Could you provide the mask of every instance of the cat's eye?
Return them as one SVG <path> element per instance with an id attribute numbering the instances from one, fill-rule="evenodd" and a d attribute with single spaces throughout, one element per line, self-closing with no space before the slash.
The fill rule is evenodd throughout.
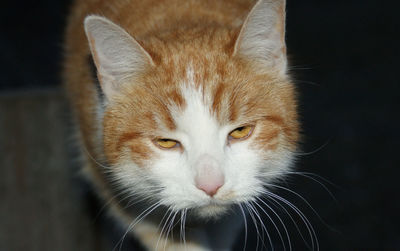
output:
<path id="1" fill-rule="evenodd" d="M 250 136 L 254 128 L 254 126 L 250 126 L 251 125 L 247 126 L 243 126 L 239 127 L 234 130 L 230 132 L 228 138 L 231 139 L 244 139 Z"/>
<path id="2" fill-rule="evenodd" d="M 155 142 L 156 145 L 162 148 L 169 149 L 174 148 L 179 146 L 181 144 L 178 141 L 170 139 L 160 138 L 161 139 L 156 139 Z"/>

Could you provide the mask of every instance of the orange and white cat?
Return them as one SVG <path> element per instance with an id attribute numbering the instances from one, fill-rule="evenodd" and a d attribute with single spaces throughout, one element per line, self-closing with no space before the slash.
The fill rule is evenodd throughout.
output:
<path id="1" fill-rule="evenodd" d="M 285 0 L 277 0 L 80 0 L 75 2 L 69 19 L 66 37 L 64 79 L 76 118 L 85 161 L 85 170 L 100 195 L 108 204 L 113 215 L 150 250 L 229 250 L 244 218 L 231 213 L 233 208 L 244 209 L 241 205 L 253 201 L 267 189 L 265 185 L 284 175 L 292 163 L 299 130 L 296 109 L 296 97 L 293 84 L 288 76 L 285 41 Z M 91 75 L 90 54 L 94 60 L 101 89 L 97 88 L 95 78 Z M 180 237 L 171 238 L 174 221 L 178 223 Z"/>

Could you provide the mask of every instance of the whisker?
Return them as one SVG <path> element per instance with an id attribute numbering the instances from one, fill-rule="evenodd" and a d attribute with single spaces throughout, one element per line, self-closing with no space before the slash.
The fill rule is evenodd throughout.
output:
<path id="1" fill-rule="evenodd" d="M 326 182 L 338 189 L 340 189 L 340 187 L 329 180 L 317 174 L 309 172 L 292 171 L 287 172 L 290 174 L 301 174 L 305 175 L 314 176 L 321 179 Z"/>
<path id="2" fill-rule="evenodd" d="M 281 234 L 279 229 L 275 223 L 272 218 L 262 207 L 262 206 L 257 203 L 257 201 L 254 201 L 254 202 L 264 213 L 269 219 L 272 223 L 277 231 L 283 245 L 284 249 L 285 251 L 286 249 L 286 245 Z M 284 228 L 287 237 L 289 242 L 289 250 L 291 250 L 290 239 L 288 232 L 282 220 L 281 219 L 274 210 L 273 210 L 267 205 L 268 208 L 273 212 L 280 222 Z"/>
<path id="3" fill-rule="evenodd" d="M 322 85 L 311 81 L 301 80 L 295 80 L 296 83 L 301 84 L 307 84 L 320 87 Z M 298 68 L 301 69 L 308 69 L 306 68 Z"/>
<path id="4" fill-rule="evenodd" d="M 243 251 L 245 251 L 247 244 L 248 233 L 248 229 L 246 217 L 245 213 L 241 204 L 238 204 L 239 207 L 242 213 L 245 225 L 245 238 L 244 242 Z"/>
<path id="5" fill-rule="evenodd" d="M 268 231 L 263 222 L 260 216 L 259 215 L 258 211 L 256 209 L 252 204 L 253 203 L 249 202 L 250 209 L 253 211 L 255 215 L 258 219 L 260 223 L 262 231 L 262 243 L 264 248 L 267 249 L 266 245 L 265 247 L 264 238 L 264 231 L 269 237 L 269 235 Z"/>
<path id="6" fill-rule="evenodd" d="M 289 71 L 294 70 L 309 70 L 314 69 L 310 66 L 306 65 L 292 65 L 289 67 Z"/>
<path id="7" fill-rule="evenodd" d="M 159 232 L 160 227 L 165 218 L 169 212 L 170 210 L 170 208 L 168 208 L 165 212 L 159 224 L 158 223 L 157 232 Z M 156 250 L 157 249 L 158 243 L 161 237 L 162 233 L 161 231 L 157 242 Z"/>
<path id="8" fill-rule="evenodd" d="M 176 224 L 174 224 L 174 221 L 176 216 L 179 212 L 180 211 L 176 211 L 171 219 L 169 224 L 168 225 L 166 237 L 164 244 L 164 250 L 166 249 L 166 245 L 168 241 L 169 235 L 171 232 L 171 242 L 173 242 L 173 228 L 174 228 Z"/>
<path id="9" fill-rule="evenodd" d="M 183 240 L 185 250 L 186 250 L 186 246 L 185 231 L 185 226 L 184 228 L 185 220 L 185 213 L 187 209 L 186 208 L 181 210 L 180 211 L 180 221 L 179 219 L 180 223 L 180 241 L 181 245 Z"/>
<path id="10" fill-rule="evenodd" d="M 139 199 L 137 200 L 130 200 L 124 208 L 128 208 L 136 204 L 137 204 L 146 200 L 153 199 L 155 193 L 157 193 L 163 190 L 162 188 L 156 188 L 153 190 L 147 190 L 147 192 L 152 193 L 146 196 L 142 196 L 138 194 L 131 194 L 133 195 L 129 197 L 135 197 L 132 199 Z"/>
<path id="11" fill-rule="evenodd" d="M 183 224 L 183 238 L 185 251 L 187 247 L 186 246 L 186 241 L 185 226 L 187 214 L 187 209 L 184 209 L 184 213 Z"/>
<path id="12" fill-rule="evenodd" d="M 136 217 L 136 218 L 128 227 L 126 231 L 122 237 L 117 243 L 115 247 L 114 246 L 113 251 L 115 250 L 118 245 L 119 247 L 119 251 L 121 251 L 122 247 L 122 244 L 127 235 L 135 226 L 137 224 L 152 212 L 161 205 L 161 202 L 157 202 L 149 207 Z"/>
<path id="13" fill-rule="evenodd" d="M 281 201 L 287 205 L 298 214 L 304 223 L 309 233 L 311 241 L 312 247 L 313 250 L 316 245 L 316 249 L 319 250 L 319 244 L 318 242 L 316 233 L 312 225 L 308 219 L 302 212 L 302 211 L 295 206 L 290 202 L 280 196 L 277 195 L 269 191 L 266 191 L 265 189 L 264 193 L 277 199 Z M 315 238 L 315 242 L 314 240 Z"/>
<path id="14" fill-rule="evenodd" d="M 301 176 L 309 179 L 317 183 L 323 187 L 323 188 L 337 204 L 338 202 L 336 198 L 333 194 L 328 188 L 327 186 L 320 181 L 313 177 L 311 176 L 314 176 L 324 181 L 338 189 L 342 190 L 339 186 L 328 180 L 316 174 L 307 172 L 302 172 L 288 171 L 287 174 L 293 174 Z"/>
<path id="15" fill-rule="evenodd" d="M 99 166 L 105 168 L 105 169 L 109 169 L 110 167 L 104 165 L 95 159 L 91 154 L 84 144 L 82 144 L 82 146 L 84 150 L 92 161 Z"/>
<path id="16" fill-rule="evenodd" d="M 121 190 L 123 191 L 120 191 L 105 202 L 101 208 L 100 208 L 98 212 L 94 218 L 94 222 L 98 221 L 97 220 L 108 205 L 110 205 L 114 199 L 124 194 L 129 192 L 125 190 Z M 116 203 L 119 203 L 130 197 L 130 194 L 119 201 Z"/>
<path id="17" fill-rule="evenodd" d="M 260 236 L 257 225 L 255 221 L 254 217 L 252 213 L 249 209 L 247 205 L 247 203 L 244 204 L 247 209 L 247 210 L 249 213 L 251 220 L 252 218 L 253 223 L 255 226 L 257 234 L 257 240 L 256 247 L 256 251 L 258 250 L 259 242 L 259 238 Z"/>
<path id="18" fill-rule="evenodd" d="M 163 233 L 169 219 L 173 213 L 173 211 L 169 208 L 165 214 L 163 218 L 164 220 L 165 215 L 168 214 L 168 216 L 165 221 L 162 228 L 158 239 L 157 242 L 155 250 L 157 250 L 158 246 L 162 236 L 163 236 Z M 162 222 L 161 220 L 160 225 Z M 170 212 L 169 214 L 167 213 Z"/>
<path id="19" fill-rule="evenodd" d="M 327 140 L 326 142 L 319 147 L 312 151 L 308 152 L 295 152 L 293 153 L 297 156 L 306 156 L 314 154 L 318 152 L 328 145 L 330 142 L 330 140 Z"/>
<path id="20" fill-rule="evenodd" d="M 273 198 L 274 197 L 267 196 L 266 199 L 268 200 L 272 200 L 272 202 L 274 202 L 283 210 L 285 211 L 285 212 L 289 217 L 295 226 L 299 234 L 304 242 L 308 248 L 308 249 L 312 249 L 311 248 L 308 244 L 303 235 L 298 225 L 286 208 L 280 204 L 281 203 Z M 265 202 L 260 198 L 258 198 L 260 201 L 261 202 L 268 207 L 267 203 Z M 274 205 L 273 203 L 272 204 Z"/>
<path id="21" fill-rule="evenodd" d="M 336 230 L 334 229 L 322 219 L 322 218 L 311 205 L 305 198 L 296 192 L 288 188 L 277 185 L 269 184 L 267 185 L 270 186 L 278 188 L 286 191 L 295 195 L 299 198 L 304 202 L 305 202 L 308 207 L 309 207 L 322 223 L 332 231 L 336 232 Z"/>
<path id="22" fill-rule="evenodd" d="M 184 209 L 180 210 L 180 221 L 179 219 L 180 223 L 180 228 L 179 232 L 180 234 L 179 236 L 180 244 L 182 244 L 183 236 L 182 237 L 183 229 L 183 225 L 182 227 L 183 221 L 183 214 L 184 210 L 182 210 Z"/>
<path id="23" fill-rule="evenodd" d="M 261 237 L 258 228 L 257 223 L 257 221 L 254 215 L 255 214 L 258 216 L 256 212 L 255 213 L 253 209 L 248 202 L 247 204 L 246 202 L 246 206 L 251 217 L 255 226 L 257 234 L 257 239 L 256 250 L 258 250 L 259 242 L 259 238 L 260 236 L 262 241 L 263 246 L 267 249 L 265 245 L 263 237 L 264 235 Z M 265 229 L 266 234 L 270 244 L 271 248 L 271 250 L 274 250 L 274 248 L 271 237 L 268 231 Z M 259 218 L 259 219 L 262 223 L 261 218 Z"/>

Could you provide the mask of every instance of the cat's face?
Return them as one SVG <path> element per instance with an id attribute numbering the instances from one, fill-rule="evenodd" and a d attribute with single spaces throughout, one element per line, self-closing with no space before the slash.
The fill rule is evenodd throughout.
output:
<path id="1" fill-rule="evenodd" d="M 195 59 L 190 54 L 178 55 L 168 55 L 168 60 L 160 62 L 158 66 L 126 86 L 107 108 L 104 120 L 104 140 L 106 153 L 113 166 L 112 171 L 124 188 L 136 193 L 158 199 L 165 205 L 175 209 L 194 208 L 202 216 L 215 215 L 225 210 L 230 204 L 249 200 L 260 194 L 264 184 L 285 171 L 291 160 L 290 150 L 294 150 L 297 134 L 297 125 L 292 85 L 287 80 L 254 70 L 245 62 L 231 58 L 227 54 L 204 50 L 204 55 Z"/>
<path id="2" fill-rule="evenodd" d="M 284 9 L 279 2 L 261 1 L 253 8 L 241 29 L 237 28 L 206 27 L 188 32 L 184 31 L 166 35 L 158 34 L 142 40 L 141 45 L 122 29 L 104 18 L 90 17 L 85 20 L 85 27 L 103 91 L 107 102 L 103 118 L 103 132 L 104 152 L 111 167 L 110 171 L 119 186 L 131 193 L 153 199 L 174 210 L 193 209 L 200 216 L 207 217 L 219 215 L 233 204 L 251 200 L 260 194 L 265 184 L 280 176 L 289 167 L 298 137 L 298 129 L 294 89 L 286 74 L 286 51 L 284 43 Z"/>

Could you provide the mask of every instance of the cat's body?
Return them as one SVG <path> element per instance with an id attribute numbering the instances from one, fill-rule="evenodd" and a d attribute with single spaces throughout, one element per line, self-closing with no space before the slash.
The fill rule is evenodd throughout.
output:
<path id="1" fill-rule="evenodd" d="M 76 116 L 85 162 L 85 170 L 99 194 L 109 206 L 114 215 L 150 249 L 162 249 L 177 250 L 186 246 L 188 250 L 229 249 L 241 225 L 242 212 L 229 214 L 233 204 L 248 202 L 261 195 L 264 185 L 285 173 L 291 163 L 298 136 L 298 128 L 294 88 L 286 73 L 286 50 L 284 40 L 285 3 L 281 0 L 176 0 L 162 1 L 140 0 L 83 0 L 76 2 L 72 9 L 66 36 L 66 51 L 64 75 L 69 96 Z M 185 223 L 193 226 L 186 233 L 186 245 L 175 235 L 175 242 L 160 236 L 163 223 L 173 218 L 183 220 L 186 212 L 188 217 Z M 90 51 L 97 68 L 101 91 L 97 87 L 91 72 Z M 147 217 L 134 225 L 129 224 L 142 214 Z M 166 208 L 170 209 L 166 215 L 171 218 L 162 220 Z"/>

